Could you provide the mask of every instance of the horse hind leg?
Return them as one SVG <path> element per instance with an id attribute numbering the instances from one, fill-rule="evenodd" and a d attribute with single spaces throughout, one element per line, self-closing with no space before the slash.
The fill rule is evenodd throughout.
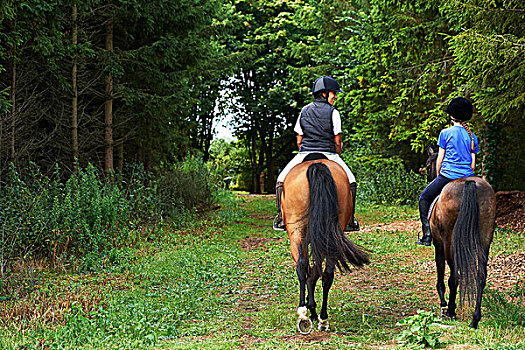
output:
<path id="1" fill-rule="evenodd" d="M 322 276 L 323 288 L 323 300 L 321 310 L 319 317 L 319 322 L 318 329 L 322 331 L 327 330 L 329 326 L 327 309 L 328 297 L 329 292 L 334 280 L 335 262 L 331 259 L 326 259 L 326 266 Z"/>
<path id="2" fill-rule="evenodd" d="M 436 288 L 440 299 L 441 315 L 445 317 L 445 313 L 447 310 L 447 303 L 445 299 L 445 285 L 444 281 L 445 267 L 445 262 L 444 249 L 443 245 L 439 245 L 435 244 L 435 260 L 437 272 L 437 279 Z"/>
<path id="3" fill-rule="evenodd" d="M 308 310 L 306 306 L 305 299 L 305 293 L 307 281 L 308 265 L 308 259 L 302 248 L 298 247 L 300 252 L 297 263 L 296 270 L 298 276 L 300 291 L 299 302 L 299 306 L 297 310 L 298 317 L 297 327 L 299 332 L 304 335 L 311 333 L 313 326 L 312 321 L 308 318 L 307 314 Z"/>
<path id="4" fill-rule="evenodd" d="M 316 309 L 317 305 L 315 301 L 315 292 L 316 284 L 320 276 L 320 268 L 315 265 L 309 269 L 309 274 L 307 280 L 307 289 L 308 293 L 307 298 L 307 307 L 310 312 L 310 318 L 313 322 L 317 320 L 318 316 Z"/>
<path id="5" fill-rule="evenodd" d="M 449 265 L 451 273 L 448 281 L 449 291 L 450 292 L 448 309 L 446 313 L 446 316 L 450 318 L 455 318 L 456 316 L 456 301 L 458 286 L 457 280 L 454 271 L 454 266 Z"/>
<path id="6" fill-rule="evenodd" d="M 483 262 L 482 271 L 478 274 L 477 278 L 476 303 L 472 321 L 469 326 L 470 328 L 477 329 L 479 321 L 480 321 L 482 316 L 481 311 L 482 294 L 486 284 L 487 268 L 487 258 L 485 258 Z M 488 250 L 487 248 L 485 256 L 488 257 Z"/>

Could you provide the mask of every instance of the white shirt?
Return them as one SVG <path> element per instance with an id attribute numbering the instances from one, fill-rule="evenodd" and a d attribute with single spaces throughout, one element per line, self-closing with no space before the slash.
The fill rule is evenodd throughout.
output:
<path id="1" fill-rule="evenodd" d="M 341 134 L 342 130 L 341 125 L 341 120 L 340 113 L 335 108 L 332 113 L 332 120 L 334 136 L 340 134 Z M 300 125 L 300 115 L 295 125 L 294 130 L 297 134 L 302 136 L 304 134 L 302 129 Z"/>

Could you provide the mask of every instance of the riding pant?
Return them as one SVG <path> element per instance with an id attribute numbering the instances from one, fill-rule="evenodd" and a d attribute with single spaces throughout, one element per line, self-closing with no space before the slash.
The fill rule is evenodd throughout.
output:
<path id="1" fill-rule="evenodd" d="M 348 177 L 349 183 L 354 183 L 356 182 L 355 178 L 353 174 L 349 168 L 341 158 L 338 154 L 334 153 L 324 152 L 314 151 L 316 152 L 299 152 L 287 165 L 281 172 L 277 178 L 277 182 L 283 182 L 286 176 L 293 167 L 301 163 L 308 154 L 313 153 L 321 153 L 325 155 L 328 159 L 335 162 L 340 165 L 341 165 Z"/>
<path id="2" fill-rule="evenodd" d="M 419 198 L 419 207 L 420 215 L 422 222 L 427 222 L 427 218 L 429 209 L 431 204 L 436 197 L 440 194 L 445 185 L 452 181 L 452 180 L 440 174 L 425 188 L 425 189 L 421 194 Z"/>

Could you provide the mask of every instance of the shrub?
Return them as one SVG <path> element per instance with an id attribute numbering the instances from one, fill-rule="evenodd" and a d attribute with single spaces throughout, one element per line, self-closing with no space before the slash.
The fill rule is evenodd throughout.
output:
<path id="1" fill-rule="evenodd" d="M 217 183 L 215 177 L 208 166 L 201 157 L 189 156 L 184 161 L 176 163 L 170 166 L 168 170 L 164 171 L 158 182 L 158 197 L 159 205 L 164 216 L 176 221 L 178 216 L 188 210 L 199 210 L 204 208 L 215 201 L 215 196 L 217 192 Z"/>
<path id="2" fill-rule="evenodd" d="M 0 216 L 2 235 L 0 239 L 0 248 L 2 252 L 2 268 L 14 260 L 22 258 L 46 258 L 55 261 L 62 256 L 82 256 L 86 255 L 99 256 L 111 248 L 130 244 L 130 232 L 135 223 L 133 203 L 115 181 L 103 181 L 100 173 L 91 165 L 84 169 L 80 169 L 72 174 L 66 182 L 60 182 L 58 166 L 51 176 L 43 175 L 33 163 L 21 176 L 13 166 L 6 180 L 0 188 Z"/>
<path id="3" fill-rule="evenodd" d="M 344 154 L 344 159 L 347 163 L 354 174 L 358 185 L 358 201 L 373 204 L 410 205 L 415 205 L 418 201 L 419 196 L 427 185 L 425 177 L 410 170 L 405 168 L 401 159 L 393 158 L 381 158 L 370 156 L 365 156 L 353 158 L 351 154 Z"/>
<path id="4" fill-rule="evenodd" d="M 120 261 L 119 251 L 134 245 L 142 238 L 136 227 L 145 223 L 156 225 L 163 215 L 173 222 L 192 222 L 195 208 L 200 209 L 216 201 L 218 191 L 214 174 L 201 158 L 189 157 L 182 162 L 176 163 L 157 180 L 140 166 L 130 166 L 122 173 L 106 177 L 90 164 L 84 169 L 78 169 L 62 180 L 58 166 L 49 174 L 43 174 L 35 163 L 20 171 L 12 165 L 0 187 L 0 272 L 2 276 L 9 265 L 20 259 L 46 259 L 52 261 L 73 259 L 80 262 L 82 270 L 92 270 L 107 263 Z"/>
<path id="5" fill-rule="evenodd" d="M 417 203 L 419 196 L 426 186 L 426 181 L 422 176 L 404 168 L 402 165 L 386 165 L 382 166 L 376 166 L 364 169 L 358 182 L 359 193 L 366 202 L 380 204 L 409 204 L 413 205 Z"/>

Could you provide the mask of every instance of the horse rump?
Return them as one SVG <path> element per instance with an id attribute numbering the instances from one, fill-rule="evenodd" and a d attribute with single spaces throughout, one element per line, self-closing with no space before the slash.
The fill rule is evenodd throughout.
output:
<path id="1" fill-rule="evenodd" d="M 326 258 L 333 259 L 340 270 L 349 270 L 351 265 L 359 267 L 369 263 L 369 259 L 366 249 L 355 244 L 347 238 L 340 226 L 339 221 L 339 215 L 341 210 L 339 206 L 336 184 L 328 167 L 322 163 L 314 163 L 308 167 L 306 175 L 309 182 L 310 196 L 310 202 L 308 214 L 308 224 L 306 236 L 307 245 L 310 245 L 311 253 L 317 268 L 321 269 L 323 260 Z"/>

